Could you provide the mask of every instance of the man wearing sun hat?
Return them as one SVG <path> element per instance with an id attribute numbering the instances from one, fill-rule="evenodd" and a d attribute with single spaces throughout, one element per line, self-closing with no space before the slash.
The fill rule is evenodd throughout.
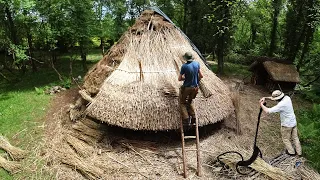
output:
<path id="1" fill-rule="evenodd" d="M 291 98 L 288 96 L 284 95 L 284 93 L 278 90 L 273 91 L 273 92 L 271 97 L 264 97 L 260 99 L 260 105 L 264 112 L 269 113 L 274 113 L 279 112 L 280 114 L 281 126 L 281 132 L 283 143 L 284 143 L 286 148 L 289 155 L 296 155 L 301 156 L 302 152 L 301 151 L 301 147 L 300 142 L 298 136 L 297 127 L 296 116 L 295 116 L 292 104 Z M 265 101 L 265 99 L 270 99 L 274 101 L 278 101 L 278 104 L 271 108 L 269 108 L 263 105 Z M 291 139 L 292 140 L 295 147 L 295 150 L 293 147 L 291 143 Z"/>
<path id="2" fill-rule="evenodd" d="M 181 85 L 179 97 L 181 115 L 183 119 L 183 122 L 184 126 L 189 125 L 190 125 L 190 121 L 189 121 L 191 118 L 191 124 L 195 124 L 195 112 L 192 101 L 196 96 L 198 92 L 198 88 L 200 79 L 204 77 L 203 76 L 200 70 L 200 66 L 199 62 L 195 61 L 191 52 L 186 52 L 183 56 L 183 57 L 186 61 L 186 63 L 182 65 L 178 79 L 180 81 L 184 81 L 182 87 Z"/>

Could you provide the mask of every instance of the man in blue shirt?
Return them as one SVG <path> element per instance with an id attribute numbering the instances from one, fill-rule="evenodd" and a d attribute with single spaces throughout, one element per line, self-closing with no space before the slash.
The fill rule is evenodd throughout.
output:
<path id="1" fill-rule="evenodd" d="M 180 81 L 184 81 L 183 84 L 180 89 L 179 99 L 181 115 L 183 119 L 183 124 L 185 125 L 189 125 L 189 120 L 191 117 L 191 123 L 194 124 L 195 122 L 195 112 L 192 101 L 196 96 L 198 92 L 198 88 L 200 79 L 204 77 L 203 76 L 200 70 L 200 66 L 199 62 L 195 61 L 191 53 L 190 52 L 186 52 L 183 57 L 187 62 L 186 63 L 182 65 L 178 79 Z"/>

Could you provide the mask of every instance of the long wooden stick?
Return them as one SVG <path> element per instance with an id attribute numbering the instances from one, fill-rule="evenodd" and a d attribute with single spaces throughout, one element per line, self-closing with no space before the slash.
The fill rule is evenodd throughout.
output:
<path id="1" fill-rule="evenodd" d="M 197 114 L 195 111 L 196 125 L 196 141 L 197 157 L 197 174 L 198 176 L 202 176 L 201 166 L 200 151 L 199 133 L 198 124 L 198 119 Z M 195 110 L 196 112 L 196 108 L 195 106 Z"/>
<path id="2" fill-rule="evenodd" d="M 180 127 L 181 133 L 182 149 L 183 166 L 183 172 L 184 178 L 187 178 L 186 165 L 186 159 L 185 144 L 184 137 L 183 122 L 182 118 L 181 116 L 181 120 Z"/>

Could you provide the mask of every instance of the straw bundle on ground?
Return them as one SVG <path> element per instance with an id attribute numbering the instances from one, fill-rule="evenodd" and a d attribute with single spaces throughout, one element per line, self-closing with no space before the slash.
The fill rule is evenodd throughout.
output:
<path id="1" fill-rule="evenodd" d="M 2 149 L 6 151 L 10 156 L 13 160 L 17 160 L 22 159 L 24 158 L 26 154 L 25 151 L 24 151 L 19 148 L 12 146 L 5 137 L 1 136 L 0 137 L 0 149 Z"/>
<path id="2" fill-rule="evenodd" d="M 65 134 L 64 138 L 67 143 L 71 146 L 72 146 L 75 151 L 82 157 L 90 157 L 94 152 L 94 148 L 83 141 L 75 137 L 68 134 Z"/>
<path id="3" fill-rule="evenodd" d="M 249 166 L 252 168 L 261 173 L 266 175 L 271 178 L 275 180 L 289 180 L 294 179 L 292 176 L 286 173 L 280 169 L 272 166 L 259 157 Z M 221 156 L 221 160 L 230 167 L 236 168 L 235 167 L 236 163 L 240 160 L 238 155 L 234 154 L 228 154 L 224 156 Z"/>
<path id="4" fill-rule="evenodd" d="M 102 125 L 98 123 L 93 120 L 88 118 L 85 118 L 81 120 L 82 123 L 89 127 L 93 129 L 99 129 L 101 126 Z"/>
<path id="5" fill-rule="evenodd" d="M 237 134 L 241 134 L 241 130 L 240 117 L 240 97 L 238 89 L 237 91 L 233 91 L 231 94 L 231 98 L 234 106 L 235 107 L 236 119 L 236 132 Z"/>
<path id="6" fill-rule="evenodd" d="M 9 161 L 4 158 L 1 155 L 0 158 L 0 167 L 4 168 L 7 171 L 11 174 L 17 173 L 20 169 L 21 168 L 21 164 L 17 163 L 19 162 L 13 161 Z"/>
<path id="7" fill-rule="evenodd" d="M 90 179 L 98 179 L 103 177 L 103 170 L 95 166 L 88 161 L 78 156 L 71 148 L 66 142 L 62 142 L 61 146 L 62 147 L 56 150 L 58 150 L 57 154 L 57 158 L 63 163 L 72 166 L 72 168 L 79 171 L 85 176 Z"/>
<path id="8" fill-rule="evenodd" d="M 77 122 L 76 123 L 72 125 L 72 128 L 81 132 L 98 140 L 102 138 L 103 134 L 103 132 L 96 129 L 93 129 L 85 125 L 83 122 L 79 121 Z"/>
<path id="9" fill-rule="evenodd" d="M 302 166 L 298 168 L 298 172 L 300 175 L 302 179 L 307 179 L 314 180 L 318 179 L 316 180 L 320 179 L 320 175 L 319 173 L 312 169 L 307 166 Z"/>
<path id="10" fill-rule="evenodd" d="M 98 93 L 86 110 L 87 114 L 96 119 L 109 124 L 131 129 L 142 130 L 159 130 L 178 129 L 180 120 L 178 97 L 172 93 L 166 93 L 166 87 L 172 87 L 170 92 L 179 92 L 179 88 L 182 84 L 178 80 L 178 74 L 176 66 L 182 67 L 182 55 L 188 51 L 192 53 L 198 63 L 199 61 L 204 77 L 201 82 L 205 85 L 206 92 L 210 92 L 211 96 L 205 95 L 200 91 L 195 101 L 200 126 L 215 123 L 227 117 L 235 111 L 231 100 L 229 96 L 229 90 L 217 76 L 209 69 L 205 65 L 199 56 L 193 49 L 188 40 L 171 24 L 162 17 L 153 11 L 148 10 L 143 12 L 131 29 L 123 35 L 121 39 L 99 63 L 94 68 L 94 70 L 89 71 L 86 77 L 96 76 L 99 68 L 104 69 L 101 64 L 111 66 L 111 55 L 114 49 L 122 53 L 117 53 L 116 64 L 121 62 L 113 71 L 110 75 L 103 75 L 99 81 L 102 83 Z M 92 91 L 87 89 L 89 83 L 85 82 L 84 88 L 88 92 Z M 123 49 L 125 44 L 126 48 L 120 51 L 118 47 Z M 95 76 L 90 74 L 95 72 Z M 108 78 L 101 80 L 104 77 Z"/>
<path id="11" fill-rule="evenodd" d="M 94 138 L 91 136 L 86 135 L 81 132 L 77 130 L 70 130 L 65 133 L 72 135 L 70 136 L 76 137 L 81 140 L 87 143 L 88 144 L 93 146 L 96 145 L 96 144 L 98 140 Z"/>

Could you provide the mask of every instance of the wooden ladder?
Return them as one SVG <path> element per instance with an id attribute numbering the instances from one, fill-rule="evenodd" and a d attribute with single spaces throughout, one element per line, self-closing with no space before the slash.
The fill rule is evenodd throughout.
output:
<path id="1" fill-rule="evenodd" d="M 180 126 L 181 132 L 182 148 L 182 152 L 183 168 L 183 172 L 184 178 L 187 178 L 186 160 L 186 154 L 185 143 L 185 139 L 196 139 L 196 143 L 197 161 L 197 176 L 201 176 L 202 175 L 201 170 L 200 152 L 199 134 L 198 123 L 198 119 L 196 116 L 196 122 L 195 129 L 194 126 L 195 125 L 191 125 L 192 129 L 193 127 L 195 130 L 196 135 L 194 136 L 186 136 L 184 135 L 183 120 L 181 117 L 181 121 Z"/>

